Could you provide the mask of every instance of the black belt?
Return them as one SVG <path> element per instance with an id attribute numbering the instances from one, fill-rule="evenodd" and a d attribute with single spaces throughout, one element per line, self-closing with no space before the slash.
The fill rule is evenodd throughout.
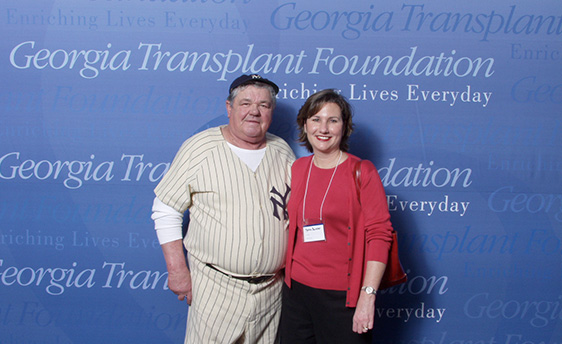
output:
<path id="1" fill-rule="evenodd" d="M 231 275 L 220 270 L 211 264 L 207 263 L 206 266 L 227 276 L 231 278 L 240 280 L 245 281 L 251 284 L 258 284 L 266 282 L 270 280 L 275 277 L 275 274 L 271 275 L 253 276 L 244 277 Z"/>

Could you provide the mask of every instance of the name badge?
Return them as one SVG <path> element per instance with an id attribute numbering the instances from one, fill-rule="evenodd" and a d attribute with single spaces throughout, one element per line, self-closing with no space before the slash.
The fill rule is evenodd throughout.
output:
<path id="1" fill-rule="evenodd" d="M 310 242 L 325 241 L 325 234 L 324 227 L 323 223 L 318 224 L 303 226 L 303 230 L 304 240 L 305 243 Z"/>

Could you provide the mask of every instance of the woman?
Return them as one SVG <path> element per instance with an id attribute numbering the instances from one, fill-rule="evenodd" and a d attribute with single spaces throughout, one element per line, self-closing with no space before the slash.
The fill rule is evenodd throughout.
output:
<path id="1" fill-rule="evenodd" d="M 354 169 L 359 158 L 348 153 L 348 139 L 353 129 L 351 108 L 345 98 L 332 90 L 323 90 L 310 96 L 300 110 L 297 119 L 300 135 L 299 139 L 313 155 L 297 159 L 292 168 L 291 196 L 288 205 L 290 223 L 281 324 L 281 343 L 371 343 L 375 309 L 376 292 L 385 269 L 391 238 L 392 229 L 384 191 L 378 172 L 372 163 L 366 160 L 361 162 L 361 188 L 358 194 L 355 186 Z"/>

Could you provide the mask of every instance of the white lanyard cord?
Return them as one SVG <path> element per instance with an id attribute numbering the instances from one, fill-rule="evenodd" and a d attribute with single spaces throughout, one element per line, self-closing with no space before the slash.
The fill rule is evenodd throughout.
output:
<path id="1" fill-rule="evenodd" d="M 326 197 L 330 188 L 334 177 L 341 160 L 342 155 L 342 151 L 340 149 L 340 153 L 336 166 L 332 175 L 328 186 L 321 204 L 320 211 L 320 219 L 322 222 L 323 216 L 323 206 L 326 199 Z M 310 165 L 307 179 L 304 197 L 303 202 L 303 224 L 305 221 L 305 207 L 310 176 L 314 159 L 314 155 L 311 160 L 311 165 Z"/>

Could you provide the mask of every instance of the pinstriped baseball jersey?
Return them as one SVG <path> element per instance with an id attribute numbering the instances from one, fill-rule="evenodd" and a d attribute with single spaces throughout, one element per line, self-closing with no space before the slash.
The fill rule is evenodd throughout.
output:
<path id="1" fill-rule="evenodd" d="M 155 189 L 155 194 L 161 201 L 182 213 L 189 208 L 190 212 L 190 223 L 184 243 L 188 252 L 202 262 L 210 263 L 235 274 L 256 275 L 275 273 L 283 266 L 286 246 L 287 228 L 286 202 L 288 202 L 291 165 L 295 157 L 287 143 L 275 135 L 267 134 L 266 154 L 255 172 L 243 163 L 228 146 L 218 126 L 194 135 L 182 145 L 167 173 Z"/>

